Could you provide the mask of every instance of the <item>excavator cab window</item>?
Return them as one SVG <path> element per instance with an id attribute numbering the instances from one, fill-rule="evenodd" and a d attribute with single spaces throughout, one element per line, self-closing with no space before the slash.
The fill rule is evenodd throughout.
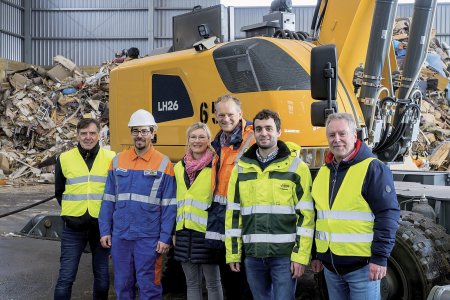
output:
<path id="1" fill-rule="evenodd" d="M 293 90 L 310 90 L 310 78 L 308 73 L 289 55 L 283 50 L 271 42 L 261 39 L 249 39 L 229 43 L 217 49 L 213 53 L 215 63 L 222 80 L 229 91 L 233 93 L 255 92 L 260 91 Z"/>

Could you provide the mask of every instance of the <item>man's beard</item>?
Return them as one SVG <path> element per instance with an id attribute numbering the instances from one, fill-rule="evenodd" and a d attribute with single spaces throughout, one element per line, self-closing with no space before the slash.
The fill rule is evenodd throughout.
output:
<path id="1" fill-rule="evenodd" d="M 272 142 L 272 141 L 268 144 L 262 145 L 257 143 L 258 147 L 265 150 L 265 149 L 269 149 L 275 146 L 277 144 Z"/>
<path id="2" fill-rule="evenodd" d="M 135 148 L 138 150 L 142 150 L 146 148 L 146 145 L 145 140 L 139 139 L 140 140 L 135 140 Z M 142 142 L 142 146 L 138 146 L 138 142 Z"/>

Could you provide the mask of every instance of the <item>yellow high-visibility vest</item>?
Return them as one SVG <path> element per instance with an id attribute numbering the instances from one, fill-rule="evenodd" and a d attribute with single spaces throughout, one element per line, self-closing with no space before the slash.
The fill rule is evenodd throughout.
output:
<path id="1" fill-rule="evenodd" d="M 61 216 L 73 216 L 75 217 L 82 216 L 87 210 L 93 218 L 98 218 L 102 198 L 110 164 L 115 154 L 114 152 L 100 148 L 90 171 L 89 170 L 78 149 L 77 147 L 61 154 L 60 158 L 61 168 L 66 180 L 65 190 L 62 197 L 62 203 Z"/>
<path id="2" fill-rule="evenodd" d="M 326 166 L 322 166 L 317 175 L 314 181 L 312 189 L 312 194 L 317 212 L 315 239 L 316 246 L 319 253 L 325 253 L 329 249 L 334 254 L 344 256 L 353 256 L 370 257 L 373 237 L 374 215 L 371 210 L 369 205 L 362 195 L 362 189 L 364 181 L 369 165 L 374 158 L 367 158 L 349 168 L 334 200 L 332 207 L 330 209 L 329 199 L 330 169 Z"/>
<path id="3" fill-rule="evenodd" d="M 211 188 L 212 172 L 210 167 L 203 168 L 189 188 L 187 188 L 184 178 L 184 174 L 185 170 L 181 161 L 175 165 L 174 170 L 177 186 L 177 190 L 176 194 L 177 204 L 176 230 L 189 229 L 204 233 L 206 230 L 208 214 L 207 210 L 210 206 L 212 202 L 212 190 Z"/>

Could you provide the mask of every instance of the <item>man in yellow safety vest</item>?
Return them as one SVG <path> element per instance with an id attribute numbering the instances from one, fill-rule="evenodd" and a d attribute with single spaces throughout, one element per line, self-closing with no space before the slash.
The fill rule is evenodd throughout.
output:
<path id="1" fill-rule="evenodd" d="M 115 154 L 114 152 L 104 149 L 99 146 L 100 123 L 96 120 L 87 118 L 79 121 L 77 125 L 77 147 L 61 154 L 56 163 L 55 172 L 55 195 L 61 206 L 61 215 L 64 221 L 64 225 L 61 237 L 61 252 L 59 276 L 54 293 L 54 299 L 70 299 L 72 287 L 76 277 L 81 256 L 88 242 L 93 256 L 92 260 L 94 277 L 93 292 L 93 299 L 107 299 L 109 287 L 109 271 L 108 267 L 109 249 L 104 249 L 100 244 L 98 217 L 109 166 Z"/>

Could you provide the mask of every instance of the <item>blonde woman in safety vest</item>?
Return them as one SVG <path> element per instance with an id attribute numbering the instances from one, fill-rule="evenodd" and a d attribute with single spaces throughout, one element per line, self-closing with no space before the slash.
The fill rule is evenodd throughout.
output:
<path id="1" fill-rule="evenodd" d="M 56 163 L 55 172 L 55 194 L 58 201 L 62 205 L 61 215 L 64 220 L 64 225 L 61 237 L 61 262 L 58 280 L 55 287 L 54 299 L 70 299 L 72 287 L 76 277 L 80 258 L 88 242 L 92 252 L 92 267 L 94 275 L 93 299 L 107 299 L 109 287 L 109 249 L 101 248 L 98 221 L 98 216 L 100 208 L 109 166 L 115 153 L 99 147 L 99 138 L 100 126 L 99 122 L 93 119 L 81 119 L 77 125 L 77 136 L 78 146 L 61 154 Z"/>
<path id="2" fill-rule="evenodd" d="M 380 281 L 386 275 L 388 258 L 393 248 L 400 215 L 399 207 L 394 187 L 392 174 L 388 167 L 374 157 L 366 144 L 357 139 L 355 122 L 349 113 L 336 113 L 328 116 L 326 123 L 326 133 L 330 151 L 326 159 L 326 164 L 321 167 L 313 183 L 312 193 L 317 213 L 315 236 L 315 242 L 318 260 L 313 260 L 312 265 L 313 271 L 320 271 L 323 263 L 329 298 L 333 300 L 339 300 L 380 299 Z"/>
<path id="3" fill-rule="evenodd" d="M 174 168 L 177 185 L 177 212 L 174 258 L 181 263 L 186 278 L 187 294 L 187 300 L 202 300 L 202 281 L 204 276 L 206 280 L 206 287 L 208 291 L 208 300 L 223 299 L 219 266 L 220 250 L 208 248 L 205 243 L 205 234 L 208 217 L 208 209 L 212 204 L 215 179 L 215 172 L 214 167 L 217 156 L 211 145 L 211 133 L 207 125 L 202 123 L 195 123 L 187 129 L 187 146 L 186 153 L 182 160 L 176 164 Z"/>

